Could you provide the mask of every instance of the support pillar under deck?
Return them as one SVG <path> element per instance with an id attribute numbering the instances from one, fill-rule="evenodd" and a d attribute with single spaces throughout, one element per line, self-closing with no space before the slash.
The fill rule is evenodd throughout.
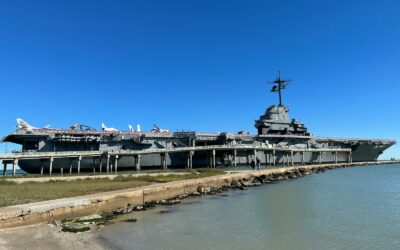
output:
<path id="1" fill-rule="evenodd" d="M 14 159 L 13 162 L 13 176 L 16 176 L 16 165 L 18 165 L 18 159 Z"/>
<path id="2" fill-rule="evenodd" d="M 114 172 L 117 173 L 118 169 L 118 158 L 119 158 L 117 154 L 115 157 Z"/>
<path id="3" fill-rule="evenodd" d="M 54 158 L 52 157 L 50 158 L 49 171 L 49 175 L 51 176 L 52 175 L 52 171 Z"/>
<path id="4" fill-rule="evenodd" d="M 321 164 L 322 160 L 322 152 L 319 152 L 319 158 L 318 156 L 319 164 Z"/>
<path id="5" fill-rule="evenodd" d="M 73 164 L 72 159 L 70 159 L 69 172 L 70 175 L 72 175 L 72 168 Z"/>
<path id="6" fill-rule="evenodd" d="M 233 157 L 233 166 L 236 167 L 237 165 L 237 152 L 235 149 L 234 151 L 233 154 L 234 152 Z"/>
<path id="7" fill-rule="evenodd" d="M 291 157 L 290 155 L 291 159 L 291 165 L 294 166 L 294 161 L 293 157 L 294 159 L 293 151 L 291 151 Z"/>
<path id="8" fill-rule="evenodd" d="M 83 156 L 79 156 L 78 159 L 78 163 L 77 172 L 79 176 L 80 173 L 81 163 L 82 157 Z"/>
<path id="9" fill-rule="evenodd" d="M 277 165 L 276 164 L 276 154 L 275 156 L 276 153 L 274 149 L 272 152 L 272 154 L 273 166 Z"/>
<path id="10" fill-rule="evenodd" d="M 110 155 L 107 155 L 106 166 L 106 172 L 109 173 L 110 169 Z"/>
<path id="11" fill-rule="evenodd" d="M 167 165 L 167 161 L 168 153 L 165 153 L 161 155 L 162 157 L 162 162 L 163 170 L 167 170 L 168 166 Z"/>
<path id="12" fill-rule="evenodd" d="M 190 151 L 189 154 L 189 160 L 188 158 L 189 162 L 189 169 L 192 169 L 193 167 L 193 157 L 194 151 Z"/>
<path id="13" fill-rule="evenodd" d="M 102 167 L 103 161 L 101 156 L 99 159 L 99 173 L 102 173 Z"/>
<path id="14" fill-rule="evenodd" d="M 214 148 L 212 151 L 212 167 L 215 168 L 216 166 L 216 152 Z"/>
<path id="15" fill-rule="evenodd" d="M 7 164 L 4 160 L 3 162 L 3 176 L 6 176 L 7 168 Z"/>
<path id="16" fill-rule="evenodd" d="M 44 160 L 41 161 L 41 166 L 40 175 L 43 176 L 44 172 Z"/>
<path id="17" fill-rule="evenodd" d="M 141 155 L 137 155 L 136 158 L 136 171 L 140 171 L 141 169 Z"/>

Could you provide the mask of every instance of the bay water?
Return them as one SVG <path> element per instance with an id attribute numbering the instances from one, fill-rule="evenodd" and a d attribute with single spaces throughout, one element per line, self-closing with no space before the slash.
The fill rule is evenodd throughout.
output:
<path id="1" fill-rule="evenodd" d="M 361 249 L 400 249 L 400 165 L 384 165 L 338 169 L 293 180 L 279 182 L 245 190 L 232 190 L 213 196 L 206 196 L 184 200 L 183 204 L 158 208 L 142 212 L 136 212 L 130 215 L 139 220 L 134 223 L 122 222 L 107 226 L 100 232 L 100 237 L 109 248 L 122 249 L 228 249 L 232 250 L 239 249 Z"/>

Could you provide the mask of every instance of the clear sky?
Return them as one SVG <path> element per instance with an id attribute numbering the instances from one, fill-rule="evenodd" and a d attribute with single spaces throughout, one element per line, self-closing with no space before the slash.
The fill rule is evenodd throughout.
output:
<path id="1" fill-rule="evenodd" d="M 400 139 L 400 2 L 383 0 L 314 1 L 231 1 L 172 1 L 22 1 L 0 1 L 0 136 L 15 130 L 15 118 L 20 117 L 36 126 L 68 127 L 76 121 L 99 128 L 102 122 L 122 130 L 129 124 L 141 124 L 143 130 L 149 130 L 154 123 L 171 130 L 191 130 L 216 132 L 246 130 L 255 133 L 254 120 L 265 111 L 266 107 L 278 101 L 266 81 L 273 79 L 277 70 L 293 81 L 284 94 L 284 103 L 290 107 L 291 117 L 303 121 L 312 133 L 323 136 Z M 400 157 L 399 146 L 386 151 L 384 157 Z M 0 148 L 2 152 L 6 149 L 4 143 Z M 9 144 L 8 151 L 14 147 Z"/>

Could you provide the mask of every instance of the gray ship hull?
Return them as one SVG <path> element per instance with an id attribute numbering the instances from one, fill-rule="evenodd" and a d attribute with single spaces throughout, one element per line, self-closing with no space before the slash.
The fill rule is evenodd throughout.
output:
<path id="1" fill-rule="evenodd" d="M 363 145 L 357 145 L 355 150 L 352 153 L 352 162 L 376 161 L 381 153 L 391 145 L 382 145 L 378 146 L 374 144 L 367 144 Z M 49 172 L 49 162 L 38 160 L 22 160 L 18 163 L 21 169 L 29 173 L 40 173 L 42 166 L 45 173 Z M 76 173 L 78 168 L 78 161 L 75 159 L 55 159 L 53 163 L 53 173 L 61 173 L 62 168 L 64 173 L 69 173 L 71 166 L 73 173 Z M 304 164 L 327 163 L 331 163 L 335 161 L 334 154 L 330 152 L 323 152 L 319 160 L 319 154 L 311 152 L 304 152 Z M 141 159 L 141 170 L 163 169 L 162 157 L 159 155 L 143 155 Z M 187 155 L 183 153 L 177 153 L 169 156 L 166 160 L 168 168 L 184 168 L 187 164 Z M 100 172 L 100 158 L 85 158 L 81 160 L 80 169 L 83 172 L 92 172 L 93 170 Z M 193 160 L 193 167 L 198 168 L 210 167 L 211 163 L 210 154 L 203 152 L 194 153 Z M 228 167 L 234 165 L 230 151 L 217 151 L 216 156 L 216 166 L 221 167 Z M 122 156 L 117 161 L 117 165 L 118 171 L 135 170 L 135 158 L 131 156 Z M 240 151 L 237 154 L 237 158 L 236 162 L 238 166 L 250 166 L 251 161 L 254 157 L 252 152 Z M 275 158 L 275 165 L 287 165 L 291 164 L 291 160 L 286 153 L 277 152 Z M 267 154 L 258 151 L 257 156 L 260 160 L 261 164 L 269 166 L 273 165 L 272 161 Z M 347 152 L 338 152 L 337 159 L 338 162 L 348 162 L 349 158 Z M 302 156 L 300 152 L 293 153 L 293 164 L 302 164 Z M 102 158 L 101 171 L 106 173 L 106 159 Z M 109 165 L 111 170 L 115 171 L 115 159 L 111 158 Z"/>
<path id="2" fill-rule="evenodd" d="M 259 134 L 251 135 L 243 130 L 236 134 L 228 133 L 172 132 L 162 132 L 157 126 L 150 132 L 116 131 L 100 131 L 89 129 L 59 129 L 46 129 L 24 128 L 26 123 L 20 124 L 21 128 L 2 139 L 3 142 L 10 142 L 22 145 L 22 153 L 43 153 L 74 152 L 78 153 L 83 152 L 100 152 L 93 158 L 94 154 L 89 154 L 80 161 L 80 172 L 93 171 L 99 172 L 101 167 L 102 173 L 107 171 L 106 158 L 110 159 L 108 166 L 114 170 L 116 164 L 119 170 L 131 170 L 136 169 L 135 154 L 141 154 L 140 169 L 163 169 L 163 156 L 159 152 L 163 150 L 167 153 L 166 162 L 167 168 L 200 167 L 212 166 L 211 161 L 210 151 L 192 150 L 192 148 L 209 147 L 215 147 L 215 166 L 233 166 L 232 148 L 252 148 L 252 150 L 237 150 L 236 165 L 249 165 L 251 161 L 256 159 L 254 152 L 255 148 L 270 149 L 276 149 L 275 160 L 275 165 L 292 164 L 304 164 L 355 161 L 353 162 L 373 161 L 377 160 L 384 150 L 396 143 L 394 140 L 330 138 L 311 135 L 305 125 L 294 119 L 289 118 L 289 109 L 281 104 L 267 107 L 265 114 L 254 122 Z M 19 166 L 28 173 L 49 172 L 51 155 L 49 154 L 41 160 L 35 159 L 26 160 L 20 159 Z M 73 173 L 78 171 L 78 161 L 76 157 L 53 158 L 52 173 L 62 172 L 67 173 L 71 168 Z M 274 165 L 266 150 L 260 150 L 257 155 L 263 165 Z M 7 163 L 14 162 L 16 158 L 10 157 Z M 123 152 L 130 152 L 130 156 L 124 156 Z M 282 81 L 276 81 L 280 88 Z M 294 154 L 289 158 L 288 152 Z M 183 148 L 186 152 L 178 151 Z M 146 151 L 153 153 L 147 155 Z"/>

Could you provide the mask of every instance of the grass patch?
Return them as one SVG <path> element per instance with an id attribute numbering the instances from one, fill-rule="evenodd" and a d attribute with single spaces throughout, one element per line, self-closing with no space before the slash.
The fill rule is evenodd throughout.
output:
<path id="1" fill-rule="evenodd" d="M 0 179 L 0 207 L 8 206 L 54 199 L 71 197 L 109 191 L 125 189 L 149 185 L 155 183 L 163 183 L 181 180 L 206 177 L 223 174 L 223 170 L 211 169 L 197 169 L 194 171 L 185 171 L 189 173 L 185 175 L 174 174 L 163 176 L 136 176 L 132 175 L 126 176 L 118 176 L 113 180 L 107 178 L 75 180 L 73 181 L 61 181 L 61 180 L 45 182 L 29 182 L 17 184 L 17 183 L 4 179 Z"/>
<path id="2" fill-rule="evenodd" d="M 90 227 L 85 227 L 75 228 L 71 228 L 67 226 L 64 226 L 61 231 L 64 232 L 76 233 L 81 232 L 85 232 L 90 230 Z"/>

